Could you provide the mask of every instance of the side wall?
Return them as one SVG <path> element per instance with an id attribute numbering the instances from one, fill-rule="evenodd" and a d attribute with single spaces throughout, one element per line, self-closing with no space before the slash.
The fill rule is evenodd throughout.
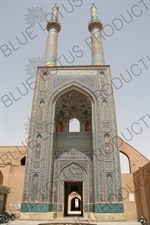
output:
<path id="1" fill-rule="evenodd" d="M 150 223 L 150 162 L 145 165 L 145 166 L 141 168 L 132 175 L 134 175 L 134 179 L 136 183 L 136 186 L 137 190 L 135 194 L 137 210 L 137 215 L 138 219 L 142 214 L 145 217 L 148 222 L 149 225 Z"/>
<path id="2" fill-rule="evenodd" d="M 19 207 L 21 203 L 23 190 L 24 180 L 25 169 L 25 165 L 21 165 L 21 161 L 20 160 L 25 157 L 26 153 L 26 148 L 22 146 L 17 146 L 17 148 L 13 146 L 7 146 L 3 147 L 0 147 L 0 170 L 2 174 L 3 178 L 3 180 L 2 185 L 6 186 L 10 188 L 10 193 L 7 194 L 6 203 L 6 207 L 5 205 L 6 210 L 10 210 L 15 213 L 18 214 L 19 214 L 18 207 Z"/>
<path id="3" fill-rule="evenodd" d="M 136 205 L 134 193 L 135 193 L 135 190 L 133 180 L 133 174 L 121 174 L 122 182 L 122 193 L 124 206 L 125 220 L 128 221 L 136 221 L 137 219 Z"/>
<path id="4" fill-rule="evenodd" d="M 131 146 L 125 142 L 120 139 L 118 141 L 119 147 L 119 151 L 125 155 L 126 155 L 129 161 L 130 174 L 123 174 L 121 175 L 122 179 L 122 190 L 123 200 L 124 206 L 125 220 L 130 221 L 137 221 L 138 217 L 136 204 L 140 205 L 140 198 L 138 198 L 136 202 L 135 198 L 138 192 L 138 188 L 136 184 L 134 173 L 135 171 L 139 171 L 139 168 L 142 167 L 150 161 L 144 157 L 144 156 Z"/>
<path id="5" fill-rule="evenodd" d="M 7 209 L 9 209 L 14 212 L 18 212 L 17 207 L 17 205 L 20 206 L 22 199 L 23 190 L 24 178 L 25 170 L 25 166 L 17 165 L 19 166 L 11 166 L 11 168 L 9 180 L 9 187 L 11 187 L 10 194 L 8 194 L 6 206 Z"/>

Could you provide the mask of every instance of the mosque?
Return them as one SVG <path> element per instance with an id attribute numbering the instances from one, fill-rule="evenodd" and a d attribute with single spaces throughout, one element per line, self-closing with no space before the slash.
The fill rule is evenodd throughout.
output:
<path id="1" fill-rule="evenodd" d="M 57 56 L 58 34 L 61 29 L 61 25 L 58 19 L 58 7 L 55 5 L 52 9 L 52 15 L 50 20 L 47 25 L 48 34 L 45 55 L 44 65 L 37 68 L 37 72 L 31 112 L 31 121 L 35 121 L 30 127 L 27 146 L 0 146 L 0 208 L 1 212 L 6 208 L 16 213 L 23 220 L 52 220 L 57 217 L 78 216 L 88 218 L 92 221 L 137 221 L 141 214 L 150 222 L 150 162 L 144 156 L 131 146 L 119 138 L 117 134 L 117 128 L 115 107 L 113 91 L 111 83 L 111 72 L 110 65 L 105 64 L 101 33 L 103 27 L 102 23 L 98 18 L 97 7 L 93 4 L 91 8 L 91 19 L 88 25 L 88 29 L 91 34 L 91 53 L 92 65 L 68 66 L 56 66 Z M 121 175 L 119 154 L 124 154 L 127 158 L 129 163 L 130 173 Z M 78 130 L 73 132 L 71 125 L 73 119 L 78 125 Z"/>

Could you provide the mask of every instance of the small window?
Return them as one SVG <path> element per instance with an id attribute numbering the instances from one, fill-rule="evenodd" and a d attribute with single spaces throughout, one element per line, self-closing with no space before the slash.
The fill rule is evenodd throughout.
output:
<path id="1" fill-rule="evenodd" d="M 26 159 L 26 157 L 23 157 L 20 161 L 21 166 L 22 165 L 25 165 Z"/>
<path id="2" fill-rule="evenodd" d="M 80 121 L 74 118 L 70 120 L 69 123 L 69 132 L 80 132 Z"/>

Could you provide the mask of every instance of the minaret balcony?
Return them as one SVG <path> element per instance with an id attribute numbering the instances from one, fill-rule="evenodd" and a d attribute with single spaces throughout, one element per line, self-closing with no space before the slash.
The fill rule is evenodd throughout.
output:
<path id="1" fill-rule="evenodd" d="M 50 20 L 47 24 L 46 29 L 49 31 L 50 28 L 55 27 L 59 33 L 60 29 L 61 31 L 61 26 L 60 22 L 54 20 Z"/>
<path id="2" fill-rule="evenodd" d="M 103 27 L 103 26 L 101 21 L 98 19 L 94 20 L 91 20 L 88 24 L 88 29 L 91 33 L 91 29 L 96 26 L 97 28 L 98 26 L 101 31 Z"/>

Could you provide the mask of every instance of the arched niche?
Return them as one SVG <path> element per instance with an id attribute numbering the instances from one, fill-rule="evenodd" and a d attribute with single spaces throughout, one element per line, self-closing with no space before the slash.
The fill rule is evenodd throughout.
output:
<path id="1" fill-rule="evenodd" d="M 57 128 L 58 132 L 63 132 L 63 122 L 62 121 L 58 121 L 58 127 L 57 125 L 58 129 Z"/>
<path id="2" fill-rule="evenodd" d="M 85 132 L 85 123 L 88 121 L 92 121 L 91 116 L 92 112 L 91 108 L 91 102 L 90 98 L 78 90 L 76 90 L 74 88 L 63 94 L 56 100 L 55 109 L 55 123 L 58 129 L 59 126 L 58 132 L 80 132 Z M 63 123 L 63 131 L 62 131 L 61 126 Z M 61 120 L 61 124 L 60 126 L 60 122 Z"/>
<path id="3" fill-rule="evenodd" d="M 91 122 L 90 121 L 86 121 L 85 126 L 85 132 L 91 132 Z"/>

